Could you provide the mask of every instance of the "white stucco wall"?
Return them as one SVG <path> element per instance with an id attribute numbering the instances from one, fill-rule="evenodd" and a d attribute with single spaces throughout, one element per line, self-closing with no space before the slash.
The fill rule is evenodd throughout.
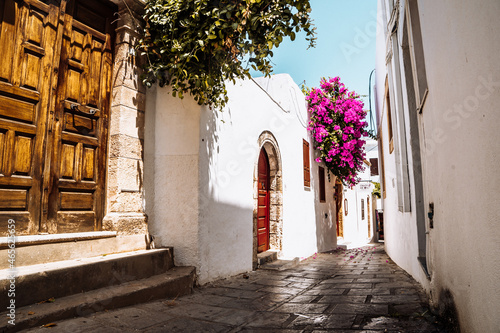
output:
<path id="1" fill-rule="evenodd" d="M 457 310 L 463 332 L 496 332 L 500 326 L 500 289 L 497 284 L 500 273 L 500 252 L 498 248 L 500 209 L 497 198 L 500 186 L 500 178 L 493 172 L 500 161 L 500 134 L 497 127 L 500 122 L 500 70 L 498 66 L 500 50 L 500 40 L 496 34 L 500 29 L 500 2 L 493 0 L 484 1 L 480 4 L 463 0 L 447 1 L 418 1 L 424 53 L 429 93 L 419 120 L 424 186 L 424 199 L 426 209 L 430 201 L 434 203 L 434 229 L 428 229 L 427 244 L 427 260 L 431 275 L 430 282 L 426 279 L 416 259 L 418 253 L 415 218 L 411 213 L 399 213 L 397 205 L 397 191 L 395 177 L 394 154 L 388 153 L 387 120 L 382 118 L 382 127 L 386 173 L 387 197 L 384 201 L 386 247 L 391 258 L 421 282 L 430 294 L 432 301 L 437 305 L 444 291 L 450 291 Z M 377 71 L 378 100 L 383 102 L 384 66 L 385 51 L 378 47 Z M 381 45 L 385 40 L 382 36 L 377 42 Z"/>
<path id="2" fill-rule="evenodd" d="M 434 228 L 430 233 L 432 284 L 432 290 L 450 289 L 454 297 L 464 331 L 495 332 L 500 326 L 500 289 L 498 281 L 500 274 L 500 252 L 498 248 L 500 211 L 498 200 L 500 179 L 494 171 L 500 162 L 500 134 L 498 130 L 500 97 L 500 40 L 497 35 L 500 30 L 500 2 L 493 0 L 482 1 L 480 5 L 474 2 L 462 1 L 423 2 L 420 9 L 424 50 L 442 50 L 434 52 L 428 51 L 425 60 L 430 91 L 422 117 L 422 125 L 427 140 L 424 169 L 427 201 L 435 204 Z M 437 13 L 446 10 L 448 19 L 443 21 Z M 456 22 L 464 22 L 459 25 L 453 24 L 451 18 Z"/>
<path id="3" fill-rule="evenodd" d="M 304 96 L 289 75 L 283 74 L 267 78 L 239 81 L 234 85 L 228 84 L 229 102 L 222 112 L 198 106 L 187 98 L 181 100 L 171 97 L 167 88 L 159 88 L 148 96 L 149 125 L 152 130 L 147 132 L 147 140 L 156 148 L 146 151 L 153 155 L 147 161 L 154 161 L 153 194 L 149 197 L 154 203 L 154 208 L 149 205 L 151 231 L 163 246 L 175 246 L 176 264 L 195 265 L 198 269 L 198 278 L 201 283 L 247 271 L 252 269 L 253 241 L 254 174 L 260 150 L 258 144 L 259 136 L 265 131 L 271 132 L 277 142 L 281 156 L 283 191 L 282 217 L 283 221 L 282 257 L 306 257 L 317 251 L 326 251 L 336 248 L 336 215 L 333 194 L 334 178 L 326 176 L 326 203 L 319 203 L 318 166 L 311 156 L 311 188 L 304 188 L 303 171 L 302 139 L 309 141 L 306 128 L 307 114 Z"/>
<path id="4" fill-rule="evenodd" d="M 171 98 L 169 87 L 161 88 L 148 89 L 145 118 L 145 205 L 148 216 L 149 233 L 153 235 L 156 246 L 174 246 L 175 264 L 199 266 L 200 262 L 199 251 L 198 198 L 199 188 L 198 167 L 199 157 L 199 130 L 201 107 L 191 99 Z"/>
<path id="5" fill-rule="evenodd" d="M 383 144 L 379 149 L 383 155 L 385 168 L 385 188 L 386 196 L 382 203 L 384 218 L 384 232 L 385 248 L 391 259 L 408 272 L 428 290 L 428 281 L 424 272 L 417 259 L 419 255 L 418 248 L 417 226 L 415 210 L 416 202 L 413 180 L 410 176 L 410 212 L 401 212 L 398 206 L 398 187 L 396 157 L 396 150 L 389 152 L 388 119 L 385 95 L 385 83 L 387 75 L 386 56 L 386 36 L 381 28 L 386 28 L 387 20 L 383 25 L 378 24 L 376 65 L 377 105 L 379 117 L 379 131 Z M 408 152 L 409 174 L 412 175 L 413 171 L 411 149 L 407 146 Z M 392 99 L 393 119 L 394 124 L 394 109 L 398 103 L 396 99 Z M 397 128 L 393 125 L 394 139 L 397 143 Z M 379 0 L 379 22 L 384 21 L 381 17 L 382 13 Z M 403 113 L 406 120 L 409 110 L 405 109 Z M 411 138 L 408 128 L 406 132 L 407 138 Z M 399 29 L 403 23 L 400 19 Z M 388 83 L 396 86 L 395 82 Z M 399 54 L 401 60 L 403 55 Z M 390 66 L 394 66 L 391 62 Z"/>

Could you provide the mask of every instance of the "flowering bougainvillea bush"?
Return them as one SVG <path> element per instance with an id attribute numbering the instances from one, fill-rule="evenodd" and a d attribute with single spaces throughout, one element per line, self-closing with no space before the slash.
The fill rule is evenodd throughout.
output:
<path id="1" fill-rule="evenodd" d="M 306 97 L 310 118 L 308 130 L 311 134 L 315 149 L 319 151 L 320 155 L 315 162 L 323 161 L 330 172 L 341 179 L 346 186 L 355 186 L 360 180 L 357 174 L 364 169 L 363 162 L 365 156 L 364 149 L 365 141 L 362 137 L 369 134 L 364 128 L 368 125 L 365 121 L 366 113 L 363 109 L 363 103 L 354 91 L 349 92 L 338 77 L 321 80 L 320 88 L 313 88 L 306 91 Z"/>

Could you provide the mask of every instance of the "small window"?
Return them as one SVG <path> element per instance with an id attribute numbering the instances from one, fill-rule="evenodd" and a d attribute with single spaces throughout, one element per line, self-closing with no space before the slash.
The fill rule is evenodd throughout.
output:
<path id="1" fill-rule="evenodd" d="M 325 180 L 325 171 L 323 167 L 318 167 L 319 173 L 319 198 L 320 202 L 326 202 Z"/>
<path id="2" fill-rule="evenodd" d="M 385 91 L 385 101 L 387 113 L 388 130 L 389 140 L 389 153 L 392 153 L 394 149 L 393 131 L 392 126 L 392 119 L 391 110 L 390 99 L 389 90 L 388 79 L 386 76 Z"/>
<path id="3" fill-rule="evenodd" d="M 371 176 L 377 176 L 379 175 L 378 158 L 370 158 L 370 170 Z"/>
<path id="4" fill-rule="evenodd" d="M 303 155 L 304 175 L 304 186 L 306 187 L 310 187 L 310 168 L 309 143 L 305 140 L 303 140 Z"/>

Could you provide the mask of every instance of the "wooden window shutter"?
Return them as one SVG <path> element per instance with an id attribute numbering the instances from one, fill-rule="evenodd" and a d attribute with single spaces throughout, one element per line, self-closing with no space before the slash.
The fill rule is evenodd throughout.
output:
<path id="1" fill-rule="evenodd" d="M 309 149 L 309 143 L 305 140 L 303 140 L 303 154 L 304 174 L 304 186 L 309 187 L 310 187 L 310 168 Z"/>
<path id="2" fill-rule="evenodd" d="M 370 168 L 371 176 L 378 176 L 379 174 L 378 158 L 370 158 Z"/>

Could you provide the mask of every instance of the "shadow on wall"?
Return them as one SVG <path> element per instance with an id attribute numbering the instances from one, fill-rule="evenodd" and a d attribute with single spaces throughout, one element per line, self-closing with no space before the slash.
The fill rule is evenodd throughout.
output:
<path id="1" fill-rule="evenodd" d="M 221 116 L 217 110 L 206 107 L 203 107 L 201 111 L 200 124 L 200 158 L 198 162 L 199 184 L 200 182 L 200 198 L 199 202 L 200 216 L 208 207 L 208 203 L 211 202 L 214 195 L 214 188 L 213 184 L 217 184 L 218 179 L 212 179 L 215 178 L 210 171 L 210 168 L 216 165 L 217 161 L 216 160 L 217 155 L 220 151 L 219 136 L 217 132 L 217 125 L 222 122 Z"/>
<path id="2" fill-rule="evenodd" d="M 241 163 L 247 162 L 238 155 L 231 160 L 232 155 L 231 148 L 221 143 L 219 131 L 226 131 L 228 125 L 232 125 L 231 109 L 227 108 L 223 110 L 225 123 L 222 119 L 222 111 L 203 107 L 201 111 L 200 124 L 199 183 L 199 203 L 200 253 L 201 260 L 200 277 L 200 284 L 218 278 L 241 273 L 252 269 L 252 216 L 253 212 L 251 204 L 247 206 L 228 203 L 223 198 L 236 191 L 240 193 L 245 193 L 246 189 L 235 188 L 234 182 L 240 181 L 241 177 L 247 177 L 249 186 L 251 186 L 252 174 L 242 174 L 242 170 L 246 170 Z M 234 197 L 232 201 L 241 202 L 241 198 Z M 236 136 L 233 140 L 240 140 Z"/>
<path id="3" fill-rule="evenodd" d="M 205 197 L 202 192 L 200 195 L 200 217 L 206 213 L 206 218 L 202 218 L 200 225 L 201 232 L 205 234 L 205 237 L 200 237 L 200 266 L 198 270 L 198 283 L 202 285 L 220 278 L 224 278 L 253 270 L 252 261 L 252 247 L 251 236 L 252 230 L 251 226 L 252 210 L 221 202 L 212 197 Z M 203 205 L 211 207 L 208 209 L 203 209 Z M 221 214 L 222 218 L 217 218 L 217 214 Z"/>
<path id="4" fill-rule="evenodd" d="M 202 107 L 200 121 L 200 134 L 199 171 L 199 187 L 200 193 L 199 206 L 200 216 L 208 207 L 208 202 L 212 201 L 214 193 L 214 184 L 221 183 L 222 179 L 216 179 L 217 173 L 210 173 L 211 168 L 215 166 L 217 162 L 216 158 L 221 149 L 219 141 L 219 137 L 217 127 L 222 123 L 220 111 L 206 107 Z"/>

